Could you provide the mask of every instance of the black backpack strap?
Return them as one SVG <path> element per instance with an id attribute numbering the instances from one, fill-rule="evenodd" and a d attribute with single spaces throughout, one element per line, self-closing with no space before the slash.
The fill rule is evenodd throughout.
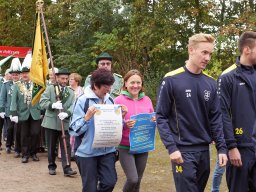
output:
<path id="1" fill-rule="evenodd" d="M 109 99 L 114 105 L 114 101 L 112 97 L 109 97 Z"/>
<path id="2" fill-rule="evenodd" d="M 85 115 L 89 107 L 89 103 L 90 99 L 88 98 L 87 97 L 84 105 L 84 109 Z"/>

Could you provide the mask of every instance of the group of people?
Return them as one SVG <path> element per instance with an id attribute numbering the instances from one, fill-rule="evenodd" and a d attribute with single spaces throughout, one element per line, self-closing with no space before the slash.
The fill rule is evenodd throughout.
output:
<path id="1" fill-rule="evenodd" d="M 226 165 L 226 180 L 229 191 L 236 192 L 256 191 L 256 164 L 255 141 L 256 129 L 255 125 L 256 113 L 256 107 L 254 95 L 256 90 L 256 32 L 248 32 L 242 33 L 237 44 L 241 55 L 237 59 L 236 63 L 223 72 L 217 81 L 203 71 L 207 66 L 214 51 L 215 38 L 211 35 L 202 33 L 191 36 L 188 43 L 188 58 L 184 66 L 166 74 L 158 90 L 156 113 L 156 121 L 160 136 L 169 153 L 176 190 L 182 192 L 187 191 L 200 192 L 204 191 L 210 174 L 210 155 L 209 146 L 213 141 L 216 145 L 218 167 L 222 168 L 222 173 Z M 142 177 L 147 163 L 148 153 L 134 154 L 129 153 L 130 144 L 129 139 L 130 130 L 136 122 L 130 119 L 131 115 L 142 113 L 149 113 L 154 111 L 151 100 L 145 95 L 143 87 L 143 78 L 138 70 L 132 70 L 125 74 L 121 94 L 113 100 L 109 96 L 113 82 L 113 76 L 109 71 L 97 70 L 92 73 L 90 86 L 86 87 L 85 94 L 78 98 L 73 110 L 72 120 L 70 124 L 70 133 L 77 137 L 83 138 L 76 152 L 77 162 L 82 179 L 83 191 L 112 191 L 116 181 L 116 173 L 114 168 L 115 160 L 115 148 L 92 148 L 94 129 L 94 115 L 96 111 L 94 104 L 112 103 L 119 104 L 122 108 L 124 123 L 121 144 L 117 147 L 120 157 L 120 163 L 126 176 L 126 181 L 122 191 L 139 191 Z M 212 191 L 219 191 L 220 176 L 218 183 L 213 182 Z M 83 107 L 88 100 L 88 108 Z"/>
<path id="2" fill-rule="evenodd" d="M 256 91 L 256 32 L 247 31 L 240 36 L 238 43 L 238 48 L 241 56 L 237 58 L 236 63 L 224 71 L 219 78 L 217 82 L 208 75 L 203 72 L 210 60 L 214 50 L 214 40 L 213 36 L 206 34 L 196 34 L 189 38 L 188 49 L 188 53 L 189 57 L 185 64 L 185 66 L 166 74 L 159 89 L 157 106 L 156 110 L 157 126 L 162 140 L 169 153 L 170 159 L 172 163 L 172 167 L 176 191 L 181 192 L 187 191 L 200 192 L 204 191 L 209 177 L 210 169 L 209 144 L 215 142 L 218 154 L 218 169 L 214 174 L 223 174 L 223 168 L 226 164 L 226 180 L 229 191 L 234 192 L 251 192 L 256 191 L 256 168 L 255 137 L 256 129 L 255 125 L 256 115 L 255 95 Z M 220 178 L 213 177 L 217 180 L 213 181 L 212 191 L 219 191 Z"/>
<path id="3" fill-rule="evenodd" d="M 0 110 L 0 117 L 5 120 L 8 132 L 6 144 L 6 152 L 10 153 L 11 147 L 15 142 L 15 157 L 22 156 L 22 163 L 27 163 L 30 156 L 35 161 L 40 160 L 37 156 L 37 149 L 41 126 L 44 128 L 45 140 L 48 152 L 48 167 L 50 175 L 56 175 L 56 149 L 59 145 L 63 171 L 65 176 L 72 176 L 78 173 L 71 168 L 71 157 L 75 159 L 82 181 L 82 191 L 94 192 L 98 191 L 105 192 L 113 191 L 117 180 L 115 165 L 118 157 L 126 178 L 123 188 L 123 192 L 140 192 L 140 185 L 147 162 L 148 152 L 134 154 L 130 153 L 130 131 L 137 122 L 130 117 L 142 113 L 153 113 L 154 109 L 151 99 L 145 95 L 143 75 L 136 69 L 129 70 L 123 77 L 112 72 L 112 57 L 105 52 L 96 57 L 97 69 L 87 77 L 83 89 L 81 85 L 82 77 L 76 73 L 70 74 L 67 69 L 61 68 L 55 71 L 56 77 L 50 75 L 49 82 L 37 105 L 31 106 L 32 90 L 32 85 L 29 79 L 29 66 L 17 67 L 13 64 L 6 74 L 5 79 L 1 85 Z M 240 36 L 238 44 L 240 55 L 237 59 L 236 63 L 223 72 L 217 82 L 203 71 L 207 66 L 214 51 L 215 40 L 212 35 L 201 33 L 190 36 L 188 44 L 188 59 L 183 66 L 166 74 L 160 84 L 157 94 L 156 117 L 150 119 L 156 123 L 161 139 L 169 153 L 176 190 L 180 192 L 204 192 L 210 172 L 210 158 L 209 145 L 214 141 L 217 149 L 218 167 L 224 169 L 226 165 L 226 179 L 229 192 L 251 192 L 256 191 L 256 155 L 255 151 L 256 121 L 256 101 L 255 97 L 256 89 L 256 32 L 247 31 Z M 115 104 L 120 106 L 122 112 L 123 126 L 121 142 L 118 146 L 93 148 L 93 142 L 95 130 L 94 117 L 96 111 L 95 104 Z M 212 191 L 219 191 L 219 182 L 213 182 Z M 61 128 L 65 130 L 65 136 L 62 135 Z M 16 58 L 12 62 L 18 62 Z M 22 78 L 18 77 L 21 72 Z"/>

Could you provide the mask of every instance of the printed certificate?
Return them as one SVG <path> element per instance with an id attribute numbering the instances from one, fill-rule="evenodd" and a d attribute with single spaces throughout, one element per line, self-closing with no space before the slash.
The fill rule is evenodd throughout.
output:
<path id="1" fill-rule="evenodd" d="M 94 148 L 105 147 L 109 147 L 118 146 L 120 143 L 122 135 L 123 123 L 122 118 L 122 114 L 120 105 L 112 105 L 104 104 L 102 105 L 98 104 L 93 105 L 96 107 L 97 111 L 94 116 L 94 120 L 95 130 L 93 145 Z"/>
<path id="2" fill-rule="evenodd" d="M 140 114 L 133 116 L 131 116 L 131 119 L 135 119 L 137 121 L 136 122 L 133 128 L 130 129 L 130 137 L 129 135 L 130 141 L 130 153 L 141 153 L 150 151 L 155 149 L 155 138 L 156 126 L 156 122 L 152 122 L 151 119 L 151 118 L 155 116 L 155 113 L 146 113 L 144 114 Z"/>

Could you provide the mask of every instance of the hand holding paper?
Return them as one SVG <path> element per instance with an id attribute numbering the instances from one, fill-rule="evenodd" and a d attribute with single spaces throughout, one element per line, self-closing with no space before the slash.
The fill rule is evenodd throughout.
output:
<path id="1" fill-rule="evenodd" d="M 133 128 L 134 124 L 135 126 L 136 120 L 135 120 L 130 119 L 126 121 L 126 124 L 128 128 Z"/>
<path id="2" fill-rule="evenodd" d="M 122 105 L 120 105 L 122 113 L 122 117 L 124 118 L 128 111 L 128 108 L 124 105 L 120 104 Z"/>
<path id="3" fill-rule="evenodd" d="M 84 117 L 85 121 L 87 121 L 91 119 L 97 111 L 98 110 L 94 107 L 96 106 L 90 106 L 87 111 Z"/>
<path id="4" fill-rule="evenodd" d="M 156 122 L 156 117 L 154 115 L 151 119 L 151 122 Z"/>

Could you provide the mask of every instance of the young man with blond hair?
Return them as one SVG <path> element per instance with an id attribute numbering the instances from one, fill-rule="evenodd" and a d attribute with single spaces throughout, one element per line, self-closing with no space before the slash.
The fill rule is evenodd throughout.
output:
<path id="1" fill-rule="evenodd" d="M 203 71 L 210 61 L 214 48 L 214 37 L 208 34 L 196 34 L 189 38 L 188 49 L 189 59 L 186 61 L 185 66 L 170 72 L 166 74 L 161 84 L 159 92 L 156 112 L 157 124 L 161 138 L 168 151 L 172 165 L 174 179 L 177 192 L 191 191 L 196 192 L 203 192 L 207 183 L 210 171 L 209 145 L 214 139 L 217 148 L 219 161 L 221 166 L 225 166 L 227 161 L 225 140 L 224 139 L 222 121 L 219 100 L 217 96 L 217 86 L 215 80 L 207 75 Z"/>
<path id="2" fill-rule="evenodd" d="M 235 64 L 230 67 L 223 72 L 218 81 L 218 87 L 221 103 L 221 107 L 223 118 L 224 133 L 227 145 L 228 151 L 229 162 L 226 169 L 226 179 L 229 191 L 244 192 L 248 191 L 252 192 L 256 191 L 256 162 L 255 151 L 253 137 L 253 128 L 255 124 L 256 116 L 256 73 L 255 69 L 256 63 L 256 32 L 248 31 L 239 36 L 238 47 L 240 54 Z"/>

